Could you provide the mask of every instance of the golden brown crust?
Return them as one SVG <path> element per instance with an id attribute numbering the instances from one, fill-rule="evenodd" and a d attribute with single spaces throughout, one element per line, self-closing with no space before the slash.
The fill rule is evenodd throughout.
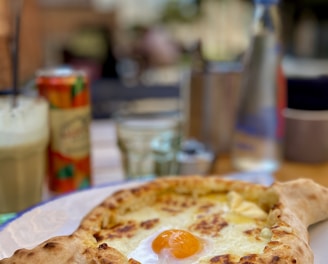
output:
<path id="1" fill-rule="evenodd" d="M 98 206 L 89 213 L 81 222 L 80 229 L 90 230 L 91 229 L 96 229 L 101 225 L 104 220 L 110 221 L 113 213 L 124 213 L 124 211 L 135 210 L 155 201 L 158 195 L 164 192 L 178 193 L 195 196 L 196 197 L 203 194 L 214 192 L 227 192 L 233 190 L 246 196 L 246 198 L 253 200 L 257 198 L 259 203 L 261 198 L 265 199 L 265 195 L 267 192 L 267 188 L 259 185 L 238 181 L 225 180 L 219 177 L 203 177 L 193 176 L 185 177 L 176 177 L 160 178 L 143 185 L 130 189 L 118 191 L 106 199 Z"/>
<path id="2" fill-rule="evenodd" d="M 282 182 L 278 182 L 273 185 L 273 189 L 278 193 L 280 197 L 280 201 L 285 205 L 285 208 L 290 208 L 301 221 L 307 227 L 315 223 L 326 219 L 328 215 L 328 189 L 318 184 L 311 180 L 307 179 L 299 179 L 293 181 L 281 183 Z"/>
<path id="3" fill-rule="evenodd" d="M 117 225 L 117 219 L 127 212 L 136 211 L 146 206 L 156 204 L 160 195 L 162 202 L 169 204 L 171 208 L 164 208 L 173 216 L 183 207 L 189 207 L 188 203 L 179 204 L 179 200 L 173 203 L 166 194 L 178 194 L 193 198 L 188 200 L 191 204 L 199 197 L 206 194 L 234 191 L 239 193 L 246 199 L 254 202 L 270 213 L 268 219 L 272 236 L 270 242 L 266 245 L 262 254 L 248 254 L 240 258 L 229 254 L 224 255 L 212 256 L 209 261 L 200 263 L 242 263 L 246 264 L 257 263 L 287 263 L 308 264 L 313 263 L 313 255 L 308 243 L 308 233 L 307 229 L 309 225 L 328 218 L 328 190 L 310 180 L 300 180 L 284 183 L 276 183 L 270 187 L 266 187 L 254 184 L 237 181 L 224 180 L 218 177 L 208 177 L 186 176 L 184 177 L 175 177 L 161 178 L 131 189 L 119 191 L 109 197 L 91 211 L 82 221 L 79 228 L 70 236 L 53 238 L 43 243 L 34 249 L 30 250 L 19 250 L 10 259 L 0 260 L 0 264 L 19 263 L 126 263 L 134 264 L 139 262 L 132 259 L 128 260 L 124 254 L 120 253 L 120 249 L 111 247 L 109 243 L 103 244 L 104 236 L 109 242 L 111 237 L 117 239 L 128 239 L 136 234 L 139 229 L 147 230 L 159 224 L 159 219 L 153 218 L 139 223 L 132 221 L 123 226 Z M 224 228 L 224 222 L 220 222 L 223 226 L 218 225 L 211 231 L 220 232 L 220 228 Z M 256 234 L 259 230 L 249 230 L 249 236 Z M 193 228 L 203 228 L 194 224 Z M 219 223 L 217 218 L 214 222 Z"/>
<path id="4" fill-rule="evenodd" d="M 110 247 L 106 244 L 98 245 L 95 243 L 91 246 L 85 244 L 83 240 L 80 239 L 76 236 L 72 235 L 70 236 L 65 236 L 52 238 L 44 242 L 33 249 L 32 250 L 22 249 L 17 250 L 11 258 L 1 260 L 0 264 L 19 263 L 34 263 L 36 264 L 41 263 L 54 264 L 59 263 L 66 264 L 73 263 L 112 264 L 128 263 L 127 258 L 115 249 Z"/>

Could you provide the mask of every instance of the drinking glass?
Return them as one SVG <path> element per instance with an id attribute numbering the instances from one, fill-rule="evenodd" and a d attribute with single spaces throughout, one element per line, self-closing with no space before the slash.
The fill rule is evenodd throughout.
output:
<path id="1" fill-rule="evenodd" d="M 14 213 L 25 209 L 41 201 L 43 186 L 45 180 L 46 168 L 46 153 L 49 135 L 48 120 L 48 104 L 43 98 L 33 98 L 22 96 L 16 97 L 17 105 L 13 108 L 11 96 L 4 96 L 0 98 L 0 214 Z"/>
<path id="2" fill-rule="evenodd" d="M 150 178 L 158 176 L 169 175 L 173 174 L 177 172 L 177 166 L 176 155 L 179 149 L 181 120 L 179 113 L 147 112 L 143 113 L 129 112 L 122 112 L 115 115 L 117 138 L 117 143 L 121 153 L 122 162 L 124 174 L 127 179 Z"/>

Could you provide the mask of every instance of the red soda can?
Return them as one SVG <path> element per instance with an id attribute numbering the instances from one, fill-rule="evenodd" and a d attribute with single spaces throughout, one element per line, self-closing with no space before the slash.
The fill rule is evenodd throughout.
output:
<path id="1" fill-rule="evenodd" d="M 36 84 L 40 95 L 48 99 L 50 107 L 49 111 L 50 115 L 50 140 L 48 160 L 48 186 L 50 191 L 59 194 L 87 188 L 91 185 L 91 160 L 90 137 L 91 108 L 90 105 L 90 83 L 86 74 L 82 71 L 66 68 L 48 69 L 37 71 Z"/>

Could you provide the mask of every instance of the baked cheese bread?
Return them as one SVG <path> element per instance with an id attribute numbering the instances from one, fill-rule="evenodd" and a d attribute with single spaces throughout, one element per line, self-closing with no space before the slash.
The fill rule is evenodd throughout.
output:
<path id="1" fill-rule="evenodd" d="M 296 263 L 313 264 L 313 254 L 308 242 L 309 238 L 307 227 L 328 217 L 328 189 L 308 179 L 302 179 L 282 183 L 278 182 L 269 187 L 240 181 L 228 180 L 217 177 L 184 176 L 160 178 L 143 184 L 137 187 L 116 192 L 91 211 L 82 221 L 78 229 L 71 235 L 51 238 L 33 249 L 18 249 L 11 258 L 0 260 L 0 264 L 41 263 L 100 263 L 140 263 L 144 264 L 163 263 L 219 263 L 230 264 L 241 263 L 245 264 L 258 263 Z"/>

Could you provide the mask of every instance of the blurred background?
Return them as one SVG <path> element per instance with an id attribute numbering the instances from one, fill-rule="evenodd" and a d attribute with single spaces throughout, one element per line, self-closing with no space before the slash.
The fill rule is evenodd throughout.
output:
<path id="1" fill-rule="evenodd" d="M 23 94 L 34 95 L 38 93 L 35 82 L 38 69 L 66 66 L 86 71 L 90 77 L 91 111 L 92 116 L 91 129 L 92 174 L 94 186 L 123 179 L 122 161 L 118 131 L 114 124 L 119 110 L 128 110 L 182 113 L 182 124 L 178 123 L 178 142 L 166 153 L 183 153 L 187 159 L 178 161 L 194 173 L 200 173 L 193 168 L 201 167 L 202 171 L 223 175 L 239 170 L 231 165 L 230 156 L 235 127 L 236 111 L 239 107 L 241 74 L 253 78 L 265 76 L 263 83 L 270 91 L 271 84 L 267 77 L 274 76 L 269 68 L 268 75 L 248 74 L 244 58 L 250 45 L 254 12 L 253 0 L 26 0 L 0 0 L 0 95 L 12 93 L 13 81 L 12 44 L 15 37 L 13 4 L 23 2 L 19 47 L 19 87 Z M 274 176 L 280 181 L 300 177 L 314 178 L 328 187 L 328 169 L 328 84 L 328 0 L 280 0 L 278 8 L 281 16 L 280 40 L 282 51 L 282 71 L 279 86 L 283 86 L 281 94 L 277 93 L 277 112 L 280 119 L 271 128 L 277 125 L 278 143 L 283 145 L 283 159 L 293 162 L 284 162 Z M 181 139 L 198 139 L 194 145 L 180 144 Z M 265 99 L 272 100 L 272 94 L 267 92 Z M 247 89 L 248 94 L 257 96 L 256 92 Z M 254 175 L 262 181 L 264 175 Z M 156 148 L 156 154 L 161 153 L 162 149 Z M 6 128 L 5 124 L 0 122 L 0 128 Z M 256 145 L 267 146 L 256 141 Z M 308 168 L 302 163 L 310 163 Z M 149 132 L 146 125 L 143 131 Z M 139 138 L 132 141 L 140 143 Z M 270 172 L 267 179 L 272 180 Z"/>
<path id="2" fill-rule="evenodd" d="M 23 86 L 33 79 L 36 69 L 50 66 L 67 65 L 86 70 L 91 75 L 92 85 L 93 114 L 94 118 L 110 117 L 113 111 L 126 102 L 140 98 L 177 98 L 179 94 L 179 82 L 182 69 L 191 63 L 193 50 L 198 40 L 202 40 L 202 53 L 206 59 L 218 61 L 239 61 L 248 45 L 253 8 L 252 1 L 246 0 L 78 0 L 65 1 L 61 0 L 30 0 L 25 3 L 22 21 L 21 54 L 21 82 Z M 326 62 L 328 55 L 328 16 L 326 12 L 328 2 L 323 0 L 281 0 L 280 7 L 283 23 L 282 33 L 285 73 L 289 79 L 296 76 L 311 77 L 325 75 L 328 70 Z M 8 15 L 2 11 L 0 25 L 0 65 L 1 69 L 0 88 L 5 89 L 9 87 L 10 79 L 5 71 L 10 71 L 10 64 L 8 52 L 8 33 Z M 6 1 L 1 1 L 0 10 L 5 9 Z"/>
<path id="3" fill-rule="evenodd" d="M 253 0 L 37 0 L 25 0 L 22 12 L 19 57 L 19 86 L 23 94 L 38 94 L 34 79 L 38 70 L 65 65 L 86 71 L 90 77 L 91 111 L 91 142 L 93 183 L 98 185 L 123 179 L 122 161 L 116 129 L 114 125 L 115 115 L 119 110 L 132 110 L 182 113 L 182 139 L 195 139 L 204 145 L 197 153 L 198 144 L 187 147 L 181 151 L 200 159 L 207 167 L 203 170 L 222 175 L 238 171 L 230 162 L 231 147 L 235 129 L 235 118 L 240 96 L 239 84 L 243 70 L 244 55 L 250 44 L 254 11 Z M 280 34 L 283 76 L 283 95 L 278 96 L 277 113 L 285 112 L 278 125 L 279 143 L 283 145 L 283 163 L 275 175 L 276 179 L 283 180 L 299 177 L 311 177 L 328 186 L 327 177 L 321 177 L 328 174 L 328 89 L 328 12 L 328 0 L 280 0 L 279 8 L 282 21 Z M 14 38 L 12 4 L 21 0 L 0 0 L 0 95 L 12 92 L 12 68 L 11 45 Z M 317 167 L 304 167 L 303 162 L 318 165 Z M 206 159 L 202 156 L 206 150 L 210 154 Z M 265 85 L 271 83 L 265 79 Z M 289 163 L 284 160 L 301 163 Z M 1 128 L 6 126 L 0 123 Z"/>

